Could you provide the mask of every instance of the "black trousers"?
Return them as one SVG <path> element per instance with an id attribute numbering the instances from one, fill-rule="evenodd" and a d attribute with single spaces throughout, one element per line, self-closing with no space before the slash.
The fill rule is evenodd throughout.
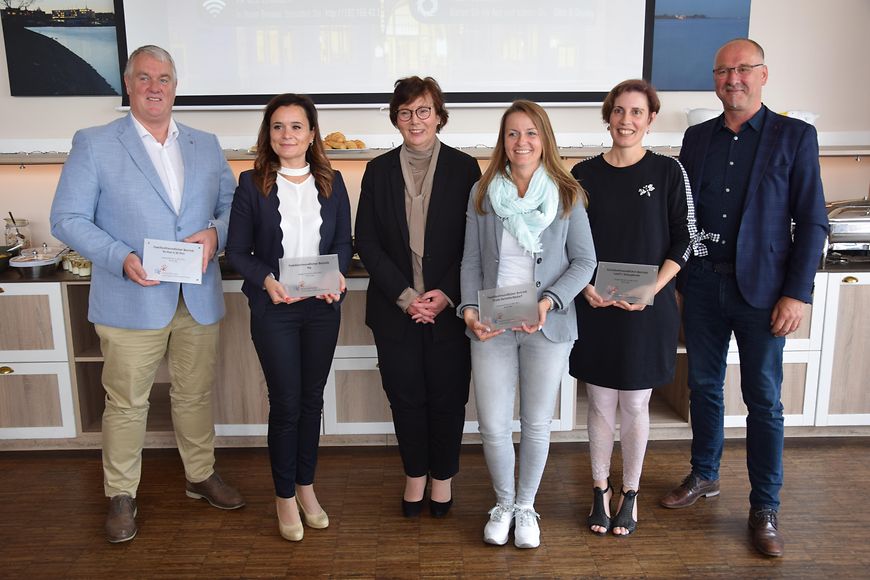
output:
<path id="1" fill-rule="evenodd" d="M 470 350 L 468 338 L 461 334 L 447 340 L 434 341 L 431 325 L 414 324 L 400 342 L 375 334 L 382 383 L 390 404 L 404 470 L 407 476 L 418 477 L 429 474 L 435 479 L 448 479 L 458 472 L 461 441 L 469 392 L 470 372 Z"/>
<path id="2" fill-rule="evenodd" d="M 309 485 L 313 483 L 317 459 L 323 404 L 323 394 L 335 350 L 340 324 L 340 310 L 314 297 L 292 304 L 268 304 L 262 317 L 251 316 L 251 334 L 266 380 L 270 407 L 267 438 L 273 479 L 277 496 L 283 498 L 295 497 L 295 485 Z"/>

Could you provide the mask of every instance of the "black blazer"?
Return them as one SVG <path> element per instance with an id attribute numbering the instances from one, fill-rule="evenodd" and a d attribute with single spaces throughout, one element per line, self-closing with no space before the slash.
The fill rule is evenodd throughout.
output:
<path id="1" fill-rule="evenodd" d="M 242 172 L 233 200 L 226 249 L 226 255 L 231 266 L 244 277 L 242 291 L 248 298 L 252 314 L 260 316 L 270 300 L 263 287 L 264 280 L 271 273 L 278 277 L 279 271 L 279 260 L 283 255 L 282 238 L 277 185 L 274 185 L 268 196 L 263 196 L 253 182 L 253 170 Z M 341 273 L 346 274 L 350 263 L 352 252 L 349 198 L 341 173 L 336 171 L 330 198 L 317 195 L 321 205 L 320 254 L 337 254 Z"/>
<path id="2" fill-rule="evenodd" d="M 362 179 L 360 200 L 357 211 L 355 233 L 356 248 L 370 276 L 367 296 L 366 323 L 375 334 L 395 340 L 402 340 L 408 327 L 417 324 L 395 304 L 399 296 L 407 288 L 413 286 L 413 271 L 405 204 L 404 182 L 399 159 L 399 147 L 369 162 Z M 426 290 L 440 289 L 456 306 L 461 302 L 459 274 L 464 242 L 467 202 L 472 186 L 480 177 L 479 164 L 470 156 L 442 143 L 435 171 L 425 230 L 425 254 L 423 258 L 423 277 Z M 435 340 L 464 335 L 464 323 L 449 306 L 436 317 L 433 330 Z"/>

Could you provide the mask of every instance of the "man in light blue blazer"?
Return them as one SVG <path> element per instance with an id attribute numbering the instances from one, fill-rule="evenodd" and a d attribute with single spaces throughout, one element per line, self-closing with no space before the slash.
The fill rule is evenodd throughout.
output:
<path id="1" fill-rule="evenodd" d="M 104 360 L 102 380 L 106 394 L 102 428 L 105 495 L 111 499 L 105 529 L 110 543 L 129 541 L 136 535 L 136 500 L 151 388 L 160 363 L 167 353 L 172 381 L 170 392 L 173 425 L 187 480 L 186 494 L 225 510 L 244 506 L 243 497 L 214 472 L 214 428 L 210 397 L 218 346 L 219 322 L 224 312 L 220 273 L 214 256 L 225 243 L 235 180 L 215 136 L 175 123 L 171 116 L 177 82 L 175 66 L 169 52 L 150 44 L 132 52 L 123 76 L 130 99 L 130 115 L 105 125 L 77 131 L 58 185 L 51 211 L 52 234 L 93 261 L 88 318 L 95 324 Z M 203 244 L 202 284 L 149 281 L 142 263 L 144 239 Z"/>
<path id="2" fill-rule="evenodd" d="M 769 75 L 761 46 L 748 39 L 737 39 L 722 46 L 716 54 L 713 76 L 717 95 L 724 105 L 724 114 L 687 130 L 679 157 L 690 177 L 700 237 L 678 284 L 683 294 L 692 430 L 692 470 L 682 484 L 660 500 L 665 508 L 685 508 L 701 498 L 719 495 L 719 465 L 723 449 L 724 383 L 729 338 L 734 332 L 740 356 L 740 386 L 748 411 L 746 423 L 747 465 L 751 487 L 749 521 L 754 547 L 765 556 L 782 556 L 785 544 L 778 523 L 779 494 L 783 480 L 782 460 L 784 423 L 781 395 L 785 336 L 799 328 L 805 304 L 811 302 L 814 276 L 821 257 L 827 227 L 815 129 L 806 123 L 773 113 L 762 104 L 761 93 Z"/>

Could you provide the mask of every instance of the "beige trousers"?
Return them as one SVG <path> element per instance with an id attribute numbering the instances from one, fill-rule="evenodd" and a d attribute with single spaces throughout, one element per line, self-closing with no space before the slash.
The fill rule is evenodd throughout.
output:
<path id="1" fill-rule="evenodd" d="M 141 475 L 141 461 L 151 388 L 162 360 L 167 353 L 172 384 L 170 390 L 171 413 L 178 449 L 184 465 L 187 481 L 198 482 L 208 479 L 214 471 L 214 424 L 211 401 L 211 391 L 218 348 L 219 324 L 201 325 L 194 320 L 180 295 L 178 309 L 168 326 L 157 330 L 137 330 L 95 325 L 104 358 L 102 381 L 106 394 L 102 425 L 104 488 L 107 497 L 125 493 L 135 498 Z"/>

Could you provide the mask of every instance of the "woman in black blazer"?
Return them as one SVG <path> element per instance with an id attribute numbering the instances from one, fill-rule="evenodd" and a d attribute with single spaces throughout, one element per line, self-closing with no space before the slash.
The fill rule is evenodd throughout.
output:
<path id="1" fill-rule="evenodd" d="M 349 200 L 341 174 L 332 170 L 323 148 L 315 106 L 308 97 L 284 93 L 272 99 L 265 110 L 258 137 L 254 169 L 242 172 L 233 202 L 226 251 L 231 266 L 244 277 L 242 289 L 251 307 L 251 334 L 266 380 L 270 404 L 268 440 L 280 533 L 286 540 L 297 541 L 303 538 L 303 522 L 314 529 L 328 527 L 328 516 L 318 502 L 313 487 L 325 386 L 338 337 L 341 294 L 326 294 L 311 298 L 293 297 L 279 279 L 279 259 L 332 254 L 338 255 L 341 293 L 352 253 Z"/>
<path id="2" fill-rule="evenodd" d="M 440 143 L 436 135 L 449 119 L 440 87 L 433 78 L 410 77 L 397 81 L 390 105 L 390 119 L 403 136 L 403 145 L 369 162 L 363 177 L 355 231 L 357 250 L 370 275 L 367 297 L 366 324 L 373 330 L 383 386 L 390 403 L 406 479 L 402 504 L 405 517 L 417 516 L 422 509 L 427 477 L 432 476 L 430 511 L 435 516 L 446 515 L 452 504 L 451 479 L 458 472 L 460 447 L 470 380 L 469 344 L 462 322 L 453 312 L 460 300 L 459 273 L 465 230 L 465 211 L 470 190 L 480 176 L 479 166 L 472 157 Z"/>

